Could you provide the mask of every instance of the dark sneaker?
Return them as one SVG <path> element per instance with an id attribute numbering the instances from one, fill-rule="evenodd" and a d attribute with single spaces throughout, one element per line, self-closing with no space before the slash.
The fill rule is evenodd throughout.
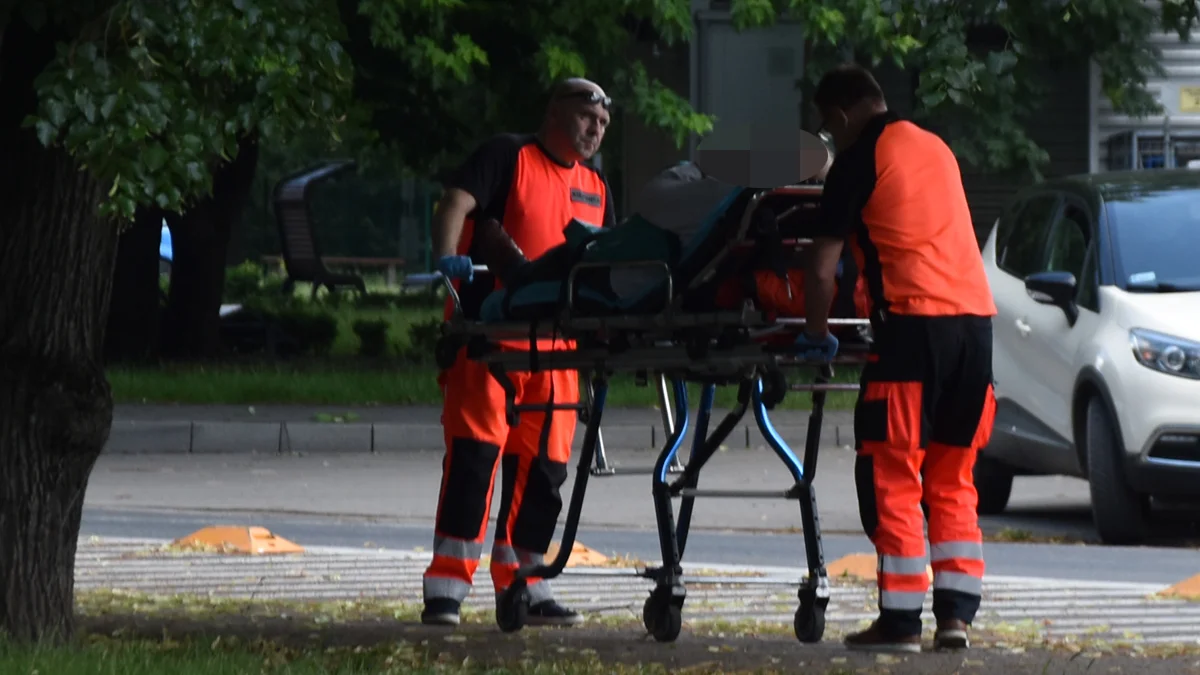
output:
<path id="1" fill-rule="evenodd" d="M 844 641 L 846 647 L 855 651 L 882 652 L 898 652 L 921 653 L 921 638 L 919 634 L 908 636 L 893 636 L 882 633 L 877 620 L 866 630 L 847 636 Z"/>
<path id="2" fill-rule="evenodd" d="M 939 622 L 935 633 L 935 649 L 942 650 L 961 650 L 970 648 L 967 624 L 960 620 L 952 619 Z"/>
<path id="3" fill-rule="evenodd" d="M 527 623 L 532 626 L 570 626 L 582 623 L 584 619 L 582 614 L 559 605 L 555 600 L 547 600 L 531 606 L 528 611 Z"/>
<path id="4" fill-rule="evenodd" d="M 457 626 L 460 622 L 460 602 L 450 598 L 430 598 L 425 601 L 425 606 L 421 616 L 422 623 L 428 625 Z"/>

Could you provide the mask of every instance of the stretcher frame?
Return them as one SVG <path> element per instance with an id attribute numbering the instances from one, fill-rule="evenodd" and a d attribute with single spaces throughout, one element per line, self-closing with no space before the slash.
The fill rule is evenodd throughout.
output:
<path id="1" fill-rule="evenodd" d="M 586 426 L 559 550 L 553 561 L 519 567 L 512 584 L 496 598 L 496 621 L 502 632 L 518 632 L 526 623 L 529 604 L 528 579 L 554 579 L 565 570 L 574 546 L 589 476 L 650 475 L 662 564 L 637 571 L 636 575 L 656 582 L 643 607 L 643 624 L 658 642 L 672 642 L 680 635 L 686 590 L 681 564 L 696 498 L 779 498 L 799 501 L 808 575 L 799 584 L 793 629 L 798 641 L 814 644 L 822 639 L 830 593 L 814 486 L 826 394 L 831 391 L 858 391 L 858 384 L 832 382 L 834 365 L 864 363 L 865 345 L 845 344 L 831 362 L 813 363 L 797 358 L 787 347 L 762 344 L 756 340 L 774 332 L 799 330 L 806 321 L 792 318 L 771 319 L 747 300 L 740 311 L 681 312 L 669 269 L 660 261 L 575 264 L 567 276 L 567 303 L 556 318 L 542 322 L 486 322 L 466 320 L 454 285 L 439 273 L 410 276 L 406 283 L 443 283 L 455 306 L 451 318 L 443 323 L 436 356 L 440 367 L 449 369 L 465 346 L 466 357 L 484 363 L 506 392 L 508 423 L 515 424 L 521 412 L 575 411 Z M 653 467 L 629 470 L 612 468 L 603 447 L 601 427 L 610 374 L 633 371 L 644 384 L 654 372 L 666 439 Z M 699 490 L 699 473 L 751 409 L 760 434 L 788 470 L 793 482 L 786 490 Z M 665 309 L 655 314 L 580 316 L 573 312 L 576 276 L 582 269 L 660 266 L 666 270 Z M 578 370 L 584 379 L 579 403 L 517 403 L 508 372 L 537 372 L 552 370 Z M 798 456 L 770 422 L 769 412 L 790 391 L 811 391 L 812 404 L 802 458 Z M 747 239 L 751 215 L 767 195 L 820 193 L 820 186 L 796 186 L 761 191 L 750 198 L 730 245 L 691 280 L 689 291 L 710 279 L 731 249 L 754 244 Z M 687 383 L 702 384 L 693 444 L 686 464 L 679 453 L 690 422 Z M 709 434 L 717 385 L 738 386 L 737 404 Z M 575 340 L 575 350 L 537 351 L 535 340 L 549 338 Z M 789 383 L 784 369 L 817 367 L 813 383 Z M 869 341 L 867 319 L 829 319 L 831 326 L 855 326 Z M 529 351 L 499 350 L 494 341 L 529 339 Z M 811 242 L 798 238 L 785 243 L 799 248 Z M 681 498 L 678 518 L 674 513 L 672 498 Z M 601 333 L 611 340 L 604 345 L 594 338 Z"/>

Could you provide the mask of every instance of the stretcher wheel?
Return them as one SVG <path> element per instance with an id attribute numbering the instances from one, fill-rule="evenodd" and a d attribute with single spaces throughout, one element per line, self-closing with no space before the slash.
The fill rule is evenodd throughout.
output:
<path id="1" fill-rule="evenodd" d="M 682 626 L 681 607 L 671 602 L 666 597 L 653 593 L 646 601 L 643 608 L 643 621 L 648 632 L 659 642 L 672 642 L 677 639 L 681 631 Z"/>
<path id="2" fill-rule="evenodd" d="M 798 640 L 805 643 L 816 643 L 821 641 L 825 628 L 825 609 L 815 603 L 802 601 L 794 616 L 794 631 Z"/>
<path id="3" fill-rule="evenodd" d="M 523 583 L 517 582 L 501 593 L 497 600 L 496 613 L 496 621 L 502 632 L 509 633 L 521 630 L 527 621 L 529 602 L 528 592 Z"/>

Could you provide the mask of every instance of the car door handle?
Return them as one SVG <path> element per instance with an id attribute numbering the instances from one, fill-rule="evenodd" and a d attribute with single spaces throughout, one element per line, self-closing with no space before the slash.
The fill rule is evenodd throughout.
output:
<path id="1" fill-rule="evenodd" d="M 1032 328 L 1025 320 L 1021 319 L 1015 319 L 1015 325 L 1018 331 L 1022 337 L 1028 337 L 1032 329 Z"/>

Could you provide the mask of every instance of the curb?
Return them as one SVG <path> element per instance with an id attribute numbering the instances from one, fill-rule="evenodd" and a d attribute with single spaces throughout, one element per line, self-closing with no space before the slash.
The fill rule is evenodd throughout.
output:
<path id="1" fill-rule="evenodd" d="M 443 428 L 439 425 L 389 422 L 329 422 L 301 421 L 131 420 L 113 420 L 102 454 L 248 454 L 271 455 L 354 454 L 380 455 L 401 452 L 441 451 L 444 446 Z M 666 440 L 660 425 L 616 425 L 602 428 L 605 450 L 657 451 Z M 739 425 L 724 444 L 730 450 L 768 449 L 752 419 Z M 822 430 L 822 444 L 840 446 L 852 443 L 853 431 L 849 424 L 827 422 Z M 807 424 L 775 427 L 798 453 L 802 450 Z M 681 452 L 687 455 L 694 435 L 693 425 L 689 425 Z M 583 427 L 580 423 L 572 447 L 577 451 L 582 447 Z"/>

